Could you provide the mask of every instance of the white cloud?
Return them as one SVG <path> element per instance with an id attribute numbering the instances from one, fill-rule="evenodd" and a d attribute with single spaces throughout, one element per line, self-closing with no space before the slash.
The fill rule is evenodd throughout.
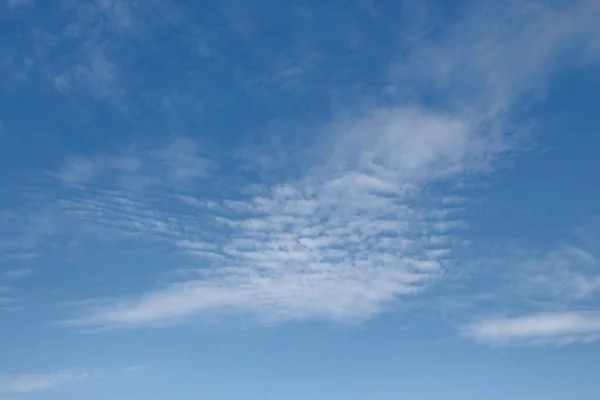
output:
<path id="1" fill-rule="evenodd" d="M 66 70 L 52 77 L 52 83 L 55 89 L 60 93 L 66 95 L 77 89 L 85 89 L 95 97 L 100 99 L 111 100 L 122 112 L 126 111 L 123 101 L 122 87 L 119 81 L 117 72 L 114 64 L 107 56 L 104 47 L 97 46 L 91 50 L 86 49 L 83 56 L 78 55 L 77 63 Z"/>
<path id="2" fill-rule="evenodd" d="M 211 161 L 204 157 L 198 155 L 199 149 L 196 143 L 191 140 L 183 138 L 177 138 L 164 150 L 157 153 L 158 157 L 164 160 L 170 170 L 172 180 L 179 182 L 186 182 L 198 178 L 205 177 L 210 169 L 214 165 Z"/>
<path id="3" fill-rule="evenodd" d="M 135 173 L 140 171 L 143 167 L 143 163 L 140 158 L 134 155 L 126 154 L 115 157 L 111 157 L 106 160 L 108 165 L 109 166 L 120 171 L 130 173 Z"/>
<path id="4" fill-rule="evenodd" d="M 318 318 L 344 321 L 364 319 L 382 311 L 397 298 L 421 292 L 448 270 L 455 250 L 463 240 L 461 230 L 468 226 L 459 206 L 466 199 L 451 192 L 456 179 L 493 170 L 497 157 L 515 148 L 503 111 L 509 110 L 526 93 L 539 86 L 559 62 L 557 55 L 574 42 L 583 43 L 586 56 L 597 50 L 586 44 L 597 36 L 597 3 L 583 0 L 560 11 L 543 4 L 507 2 L 471 12 L 437 38 L 424 39 L 402 52 L 409 55 L 398 62 L 390 83 L 402 89 L 392 105 L 366 107 L 361 103 L 349 111 L 362 110 L 351 117 L 338 114 L 323 132 L 310 156 L 293 158 L 302 162 L 291 177 L 284 168 L 287 160 L 253 151 L 246 155 L 251 165 L 242 171 L 268 169 L 274 179 L 249 182 L 233 165 L 231 175 L 202 180 L 204 198 L 192 197 L 189 188 L 211 174 L 216 167 L 195 142 L 180 137 L 163 149 L 123 155 L 69 158 L 59 175 L 64 184 L 86 188 L 56 202 L 53 209 L 58 229 L 78 238 L 78 242 L 133 239 L 145 245 L 159 243 L 196 260 L 200 267 L 195 277 L 85 311 L 70 323 L 95 327 L 141 326 L 174 321 L 182 317 L 223 310 L 250 313 L 260 319 L 275 320 Z M 83 85 L 97 96 L 118 102 L 128 83 L 116 57 L 118 47 L 107 40 L 100 46 L 89 46 L 55 82 L 60 91 Z M 98 1 L 102 12 L 112 12 L 124 27 L 131 16 L 128 9 L 116 10 L 118 2 Z M 420 92 L 425 88 L 434 92 L 431 108 L 419 106 L 407 91 Z M 193 110 L 198 93 L 178 89 L 177 103 Z M 594 293 L 597 284 L 586 278 L 572 280 L 579 293 Z M 151 100 L 167 104 L 170 94 L 158 87 Z M 437 182 L 451 188 L 440 194 L 435 191 Z M 135 90 L 147 82 L 135 75 Z M 289 70 L 300 79 L 305 73 Z M 285 144 L 276 150 L 287 155 Z M 185 79 L 185 86 L 194 84 L 193 79 Z M 169 194 L 156 189 L 169 188 Z"/>
<path id="5" fill-rule="evenodd" d="M 393 70 L 394 77 L 399 80 L 400 90 L 402 94 L 420 96 L 420 93 L 406 93 L 407 90 L 435 89 L 450 108 L 480 115 L 494 115 L 510 110 L 522 96 L 532 90 L 541 91 L 545 78 L 567 64 L 598 63 L 600 47 L 596 46 L 600 38 L 600 31 L 596 22 L 600 17 L 600 6 L 596 0 L 574 1 L 563 7 L 544 2 L 503 0 L 495 2 L 468 3 L 470 8 L 456 24 L 445 27 L 438 36 L 429 34 L 416 42 L 406 58 L 401 59 Z"/>
<path id="6" fill-rule="evenodd" d="M 122 372 L 125 373 L 137 373 L 145 370 L 149 368 L 148 367 L 146 364 L 137 364 L 139 365 L 134 365 L 124 368 Z"/>
<path id="7" fill-rule="evenodd" d="M 90 92 L 99 97 L 104 97 L 108 98 L 116 96 L 116 92 L 118 89 L 117 77 L 112 64 L 108 59 L 103 48 L 96 48 L 88 54 L 87 58 L 74 70 L 75 78 L 83 83 L 89 88 Z"/>
<path id="8" fill-rule="evenodd" d="M 588 312 L 560 312 L 558 313 L 544 313 L 512 318 L 499 318 L 483 320 L 472 324 L 465 329 L 466 335 L 481 342 L 496 344 L 523 343 L 536 344 L 568 344 L 576 342 L 587 342 L 596 340 L 600 338 L 600 314 Z"/>
<path id="9" fill-rule="evenodd" d="M 463 275 L 458 283 L 463 289 L 452 293 L 457 310 L 451 311 L 448 306 L 444 311 L 454 312 L 455 319 L 465 319 L 465 310 L 475 314 L 484 313 L 504 316 L 479 319 L 463 327 L 465 336 L 483 343 L 498 345 L 564 345 L 574 343 L 587 343 L 600 339 L 600 314 L 595 310 L 600 290 L 599 260 L 597 256 L 597 236 L 592 233 L 595 229 L 585 229 L 588 246 L 555 245 L 553 250 L 524 248 L 521 244 L 498 248 L 489 258 L 481 259 L 471 267 L 460 271 Z M 516 317 L 505 317 L 512 314 L 523 314 Z"/>
<path id="10" fill-rule="evenodd" d="M 104 178 L 111 179 L 115 184 L 115 175 L 118 185 L 128 189 L 141 190 L 150 186 L 169 186 L 175 183 L 189 183 L 197 179 L 206 177 L 215 165 L 211 160 L 198 154 L 200 150 L 198 144 L 188 139 L 176 138 L 163 149 L 134 149 L 118 154 L 97 155 L 93 157 L 73 156 L 66 159 L 59 173 L 50 173 L 59 179 L 65 186 L 80 186 L 100 181 Z"/>
<path id="11" fill-rule="evenodd" d="M 5 375 L 0 375 L 0 393 L 17 394 L 22 394 L 47 390 L 68 384 L 89 379 L 97 375 L 88 372 L 68 371 L 59 371 L 54 373 L 42 374 L 27 374 Z"/>
<path id="12" fill-rule="evenodd" d="M 54 87 L 59 93 L 63 94 L 67 94 L 72 88 L 72 83 L 70 78 L 67 74 L 63 74 L 61 75 L 55 76 L 52 81 Z"/>
<path id="13" fill-rule="evenodd" d="M 438 196 L 430 189 L 440 182 L 451 186 L 459 178 L 493 170 L 496 158 L 515 147 L 502 112 L 510 109 L 521 96 L 539 85 L 550 72 L 563 43 L 586 42 L 597 34 L 588 15 L 598 14 L 593 2 L 583 2 L 561 11 L 531 3 L 521 8 L 511 3 L 508 8 L 477 10 L 449 29 L 442 38 L 423 41 L 411 49 L 394 74 L 393 83 L 418 90 L 433 82 L 440 105 L 430 108 L 403 105 L 366 107 L 356 117 L 339 116 L 327 126 L 311 155 L 310 164 L 292 178 L 280 178 L 276 183 L 235 181 L 238 199 L 204 199 L 195 203 L 183 192 L 178 199 L 196 207 L 194 214 L 177 215 L 155 209 L 151 199 L 134 199 L 142 215 L 111 214 L 106 218 L 117 230 L 129 225 L 136 227 L 136 233 L 162 239 L 209 268 L 199 269 L 197 278 L 174 283 L 130 299 L 120 299 L 83 313 L 69 323 L 82 326 L 113 327 L 150 325 L 215 311 L 245 312 L 266 320 L 319 318 L 343 321 L 363 319 L 383 311 L 394 299 L 422 291 L 449 268 L 453 248 L 463 241 L 461 230 L 468 226 L 455 202 L 461 198 L 448 193 Z M 180 139 L 160 153 L 174 182 L 203 177 L 209 165 L 192 142 Z M 91 198 L 70 206 L 90 204 Z M 112 199 L 103 209 L 114 209 Z M 255 153 L 257 163 L 265 157 Z"/>
<path id="14" fill-rule="evenodd" d="M 535 257 L 529 257 L 520 264 L 521 270 L 517 272 L 521 280 L 520 287 L 528 292 L 533 296 L 548 296 L 555 299 L 584 299 L 593 295 L 600 290 L 600 274 L 597 269 L 600 264 L 600 260 L 592 251 L 571 245 L 560 248 Z"/>
<path id="15" fill-rule="evenodd" d="M 467 172 L 479 172 L 489 166 L 490 159 L 511 147 L 506 138 L 480 125 L 477 120 L 454 114 L 411 107 L 379 108 L 361 118 L 346 120 L 332 129 L 334 136 L 330 152 L 333 162 L 344 167 L 360 168 L 366 166 L 389 168 L 393 178 L 412 183 L 422 180 L 429 181 L 451 177 Z"/>
<path id="16" fill-rule="evenodd" d="M 123 300 L 91 310 L 69 323 L 85 326 L 138 326 L 175 321 L 183 317 L 217 311 L 249 313 L 262 320 L 278 320 L 316 318 L 343 321 L 361 320 L 380 312 L 397 297 L 417 293 L 426 288 L 447 265 L 452 245 L 464 224 L 455 205 L 432 195 L 425 197 L 419 192 L 422 186 L 470 171 L 499 151 L 461 123 L 443 123 L 443 118 L 412 109 L 386 112 L 383 121 L 369 117 L 351 130 L 336 132 L 336 154 L 322 165 L 307 169 L 301 178 L 273 185 L 239 187 L 239 193 L 254 193 L 234 201 L 221 200 L 214 205 L 197 203 L 212 222 L 203 224 L 198 217 L 170 215 L 143 208 L 145 222 L 134 215 L 127 218 L 145 228 L 141 233 L 158 234 L 184 252 L 211 266 L 208 270 L 198 270 L 196 278 L 172 284 L 163 289 L 147 293 L 137 299 Z M 371 137 L 368 144 L 351 141 L 357 137 Z M 410 137 L 416 132 L 425 135 L 417 140 Z M 473 135 L 472 143 L 467 144 L 464 135 Z M 348 146 L 344 155 L 337 143 Z M 102 208 L 115 210 L 115 204 L 111 203 Z M 117 214 L 106 217 L 115 222 Z M 389 152 L 395 148 L 395 157 Z"/>

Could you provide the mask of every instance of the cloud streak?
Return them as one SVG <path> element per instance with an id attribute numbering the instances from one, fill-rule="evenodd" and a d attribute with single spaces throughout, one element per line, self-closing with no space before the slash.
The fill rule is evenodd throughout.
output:
<path id="1" fill-rule="evenodd" d="M 87 380 L 93 378 L 95 374 L 86 372 L 68 371 L 58 371 L 53 373 L 41 374 L 26 374 L 0 375 L 0 393 L 9 394 L 24 394 L 43 391 L 78 382 Z"/>
<path id="2" fill-rule="evenodd" d="M 483 320 L 467 327 L 464 334 L 481 342 L 495 344 L 513 344 L 517 343 L 534 344 L 548 344 L 563 345 L 578 342 L 588 342 L 600 339 L 600 314 L 589 312 L 543 313 L 512 318 L 500 318 Z"/>

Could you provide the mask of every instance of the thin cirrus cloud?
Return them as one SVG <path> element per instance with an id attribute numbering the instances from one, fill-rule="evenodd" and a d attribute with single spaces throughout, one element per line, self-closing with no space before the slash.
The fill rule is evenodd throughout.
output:
<path id="1" fill-rule="evenodd" d="M 65 161 L 61 170 L 57 172 L 52 172 L 49 174 L 66 186 L 84 185 L 97 178 L 108 175 L 117 176 L 119 180 L 118 184 L 123 187 L 141 189 L 154 184 L 164 183 L 170 181 L 181 184 L 207 176 L 214 164 L 205 157 L 199 154 L 199 148 L 197 144 L 189 139 L 177 138 L 166 147 L 162 149 L 146 149 L 136 153 L 133 149 L 118 155 L 107 155 L 91 157 L 87 157 L 80 155 L 70 157 Z M 159 167 L 155 174 L 142 173 L 142 169 L 149 164 Z"/>
<path id="2" fill-rule="evenodd" d="M 588 342 L 597 340 L 600 336 L 600 314 L 591 312 L 572 312 L 545 313 L 509 318 L 498 318 L 482 320 L 467 327 L 464 334 L 478 341 L 494 344 L 520 343 L 531 344 L 549 344 L 562 345 L 577 342 Z"/>
<path id="3" fill-rule="evenodd" d="M 413 49 L 392 68 L 393 77 L 401 82 L 410 81 L 421 83 L 403 87 L 392 87 L 396 91 L 419 91 L 432 85 L 446 96 L 449 107 L 465 106 L 469 112 L 488 116 L 510 111 L 516 100 L 530 92 L 543 92 L 544 79 L 569 64 L 589 65 L 598 63 L 600 52 L 600 33 L 595 22 L 600 16 L 600 7 L 595 0 L 583 0 L 570 3 L 568 7 L 554 7 L 550 4 L 533 1 L 520 2 L 502 1 L 491 4 L 485 2 L 475 6 L 462 17 L 461 21 L 443 32 L 437 40 L 425 39 L 416 43 Z"/>
<path id="4" fill-rule="evenodd" d="M 59 371 L 43 374 L 28 374 L 0 375 L 0 394 L 15 395 L 44 391 L 90 379 L 98 375 L 94 373 L 71 370 L 64 371 Z"/>
<path id="5" fill-rule="evenodd" d="M 143 372 L 147 367 L 144 363 L 123 368 L 114 369 L 111 371 L 103 371 L 93 368 L 85 370 L 76 368 L 70 369 L 64 369 L 46 373 L 36 373 L 0 374 L 0 396 L 25 396 L 55 390 L 92 380 L 105 378 L 127 374 L 131 374 Z M 4 399 L 8 397 L 0 397 L 0 399 Z"/>
<path id="6" fill-rule="evenodd" d="M 597 270 L 600 265 L 596 247 L 590 246 L 584 248 L 566 244 L 550 251 L 541 251 L 507 249 L 503 252 L 506 256 L 495 259 L 484 259 L 478 265 L 476 275 L 485 277 L 485 282 L 480 280 L 476 283 L 463 280 L 469 288 L 476 286 L 480 293 L 463 295 L 460 307 L 468 306 L 472 314 L 481 316 L 472 318 L 461 329 L 464 336 L 484 344 L 503 345 L 564 345 L 574 343 L 588 343 L 600 338 L 600 319 L 594 305 L 600 293 L 600 275 Z M 507 314 L 515 317 L 498 316 Z"/>
<path id="7" fill-rule="evenodd" d="M 473 268 L 464 268 L 463 282 L 470 287 L 476 285 L 481 290 L 495 293 L 511 300 L 525 308 L 542 306 L 548 309 L 564 308 L 569 305 L 581 305 L 595 298 L 600 292 L 600 282 L 598 249 L 595 245 L 579 246 L 565 244 L 556 246 L 552 249 L 543 248 L 505 247 L 500 250 L 501 255 L 496 254 L 486 257 L 481 257 Z M 591 231 L 586 234 L 592 241 L 597 240 L 597 235 Z M 475 283 L 469 279 L 478 279 Z"/>
<path id="8" fill-rule="evenodd" d="M 562 299 L 569 298 L 574 300 L 592 298 L 600 289 L 600 275 L 598 271 L 600 260 L 593 249 L 586 249 L 575 246 L 566 246 L 549 252 L 541 256 L 524 260 L 521 266 L 521 287 L 526 288 L 533 294 L 539 296 L 544 294 L 551 299 L 557 298 Z"/>

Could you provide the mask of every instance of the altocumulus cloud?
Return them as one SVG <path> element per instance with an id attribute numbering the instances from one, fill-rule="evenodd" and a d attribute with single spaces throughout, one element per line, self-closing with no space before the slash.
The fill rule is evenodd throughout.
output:
<path id="1" fill-rule="evenodd" d="M 177 250 L 211 267 L 194 270 L 188 278 L 136 297 L 101 303 L 68 322 L 72 325 L 90 327 L 115 327 L 153 325 L 215 310 L 250 313 L 260 319 L 272 321 L 313 318 L 353 321 L 367 318 L 384 310 L 396 298 L 421 292 L 452 268 L 464 238 L 467 224 L 453 184 L 492 172 L 503 155 L 519 148 L 520 132 L 508 128 L 513 125 L 508 112 L 521 97 L 535 88 L 565 60 L 559 56 L 570 45 L 578 49 L 569 62 L 586 63 L 597 61 L 598 32 L 590 16 L 600 13 L 596 2 L 584 1 L 560 11 L 535 2 L 526 7 L 511 3 L 497 7 L 476 9 L 438 38 L 419 41 L 392 67 L 388 91 L 396 96 L 392 104 L 377 107 L 356 105 L 346 114 L 341 114 L 320 132 L 321 138 L 302 161 L 299 174 L 266 182 L 241 181 L 237 197 L 199 198 L 181 191 L 178 199 L 194 209 L 190 214 L 160 212 L 137 194 L 124 191 L 122 198 L 106 196 L 101 200 L 82 197 L 70 203 L 66 212 L 99 213 L 111 229 L 131 234 L 124 226 L 138 226 L 136 233 L 171 243 Z M 578 314 L 562 316 L 533 316 L 515 320 L 495 320 L 475 323 L 468 329 L 470 337 L 496 342 L 518 337 L 589 332 L 595 321 Z M 406 99 L 424 87 L 435 90 L 440 100 L 436 107 L 426 108 Z M 527 332 L 527 327 L 539 322 L 549 326 L 548 330 Z M 202 179 L 204 175 L 189 174 L 182 168 L 179 179 Z M 262 160 L 265 155 L 257 152 L 243 161 Z M 126 210 L 144 210 L 135 218 Z M 199 169 L 205 171 L 198 163 L 181 156 Z M 223 178 L 215 174 L 210 180 Z"/>
<path id="2" fill-rule="evenodd" d="M 460 199 L 448 202 L 444 196 L 425 195 L 420 192 L 427 185 L 487 167 L 491 158 L 502 149 L 482 136 L 469 123 L 415 109 L 396 109 L 378 112 L 341 129 L 336 126 L 330 137 L 333 154 L 331 161 L 309 168 L 295 180 L 258 185 L 253 182 L 242 190 L 247 196 L 234 199 L 195 200 L 195 212 L 212 221 L 200 230 L 201 220 L 188 215 L 161 216 L 151 210 L 143 213 L 152 217 L 144 226 L 155 227 L 161 239 L 170 241 L 180 251 L 212 267 L 198 270 L 196 278 L 172 284 L 164 289 L 149 293 L 136 300 L 126 300 L 87 311 L 85 316 L 69 322 L 76 325 L 91 326 L 119 326 L 152 324 L 215 309 L 249 312 L 262 319 L 275 320 L 319 318 L 343 321 L 364 319 L 380 311 L 384 305 L 398 296 L 419 293 L 442 272 L 465 224 L 461 217 Z M 122 223 L 114 213 L 113 198 L 95 206 L 102 220 L 113 221 L 113 228 Z M 70 210 L 79 209 L 76 216 L 91 211 L 87 199 L 68 204 Z"/>
<path id="3" fill-rule="evenodd" d="M 584 65 L 598 62 L 600 5 L 594 1 L 579 1 L 559 10 L 543 3 L 504 2 L 476 7 L 439 35 L 401 44 L 387 71 L 385 95 L 351 100 L 325 124 L 305 128 L 319 138 L 309 148 L 295 153 L 293 169 L 285 157 L 272 157 L 265 149 L 219 154 L 183 136 L 165 145 L 135 146 L 121 153 L 90 156 L 74 155 L 65 161 L 63 168 L 50 174 L 60 194 L 41 214 L 24 222 L 20 239 L 5 243 L 5 247 L 33 253 L 54 237 L 76 237 L 79 245 L 114 241 L 162 246 L 197 263 L 182 279 L 142 293 L 91 303 L 66 323 L 82 328 L 122 328 L 171 323 L 206 313 L 246 313 L 262 321 L 318 319 L 358 322 L 383 311 L 397 299 L 418 295 L 455 268 L 463 246 L 468 243 L 465 207 L 469 200 L 459 188 L 496 170 L 507 154 L 522 148 L 525 129 L 516 129 L 511 112 L 524 96 L 543 85 L 545 78 L 566 63 Z M 55 77 L 55 87 L 62 92 L 89 90 L 96 98 L 107 100 L 126 114 L 136 111 L 127 85 L 144 79 L 126 80 L 126 65 L 106 42 Z M 598 316 L 578 312 L 561 314 L 538 314 L 516 318 L 483 320 L 467 327 L 468 336 L 488 342 L 506 342 L 513 339 L 593 337 Z M 140 14 L 118 3 L 105 27 L 118 42 L 133 29 L 150 30 Z M 198 103 L 190 79 L 176 95 L 160 92 L 161 108 L 196 109 Z M 582 293 L 596 292 L 593 277 L 585 277 Z M 275 150 L 281 154 L 292 151 L 284 143 Z M 424 93 L 436 101 L 424 101 L 419 94 Z"/>

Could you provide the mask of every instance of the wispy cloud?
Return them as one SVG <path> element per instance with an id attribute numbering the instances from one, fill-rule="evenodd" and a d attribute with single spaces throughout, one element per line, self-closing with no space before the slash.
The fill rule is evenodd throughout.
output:
<path id="1" fill-rule="evenodd" d="M 340 116 L 328 125 L 312 154 L 325 155 L 326 162 L 313 162 L 293 179 L 281 179 L 275 183 L 249 184 L 236 199 L 219 198 L 202 203 L 213 228 L 173 230 L 173 224 L 154 224 L 185 253 L 197 257 L 212 268 L 199 269 L 197 278 L 175 283 L 133 299 L 124 299 L 89 311 L 70 323 L 86 326 L 135 326 L 163 322 L 216 309 L 249 312 L 265 319 L 325 318 L 339 320 L 362 319 L 382 311 L 396 297 L 420 292 L 451 265 L 451 257 L 460 242 L 461 231 L 467 224 L 458 208 L 444 203 L 443 197 L 451 198 L 452 191 L 439 195 L 431 188 L 491 170 L 497 157 L 515 147 L 501 114 L 552 72 L 551 61 L 564 42 L 589 41 L 596 33 L 588 16 L 598 11 L 594 3 L 584 2 L 560 12 L 546 6 L 508 4 L 474 11 L 439 38 L 426 39 L 410 49 L 408 59 L 401 60 L 393 75 L 392 83 L 416 89 L 426 87 L 425 81 L 433 82 L 441 105 L 431 108 L 401 105 L 367 108 L 355 116 Z M 473 86 L 463 89 L 461 83 L 468 77 Z M 521 57 L 524 63 L 509 62 Z"/>
<path id="2" fill-rule="evenodd" d="M 600 261 L 594 253 L 580 247 L 572 246 L 564 246 L 563 248 L 551 251 L 538 258 L 532 258 L 524 261 L 520 272 L 521 282 L 521 287 L 527 288 L 532 294 L 543 295 L 556 299 L 584 299 L 593 295 L 600 290 L 600 275 L 598 268 Z"/>
<path id="3" fill-rule="evenodd" d="M 200 217 L 161 214 L 151 209 L 135 207 L 144 214 L 143 219 L 135 213 L 115 213 L 114 197 L 100 206 L 96 221 L 107 220 L 115 227 L 123 225 L 126 214 L 131 226 L 140 226 L 140 234 L 157 235 L 175 245 L 179 251 L 210 267 L 197 270 L 197 278 L 175 283 L 132 300 L 123 300 L 91 310 L 69 323 L 82 326 L 137 326 L 175 321 L 183 317 L 217 310 L 248 313 L 265 320 L 318 318 L 342 321 L 360 320 L 378 313 L 397 297 L 421 292 L 450 264 L 453 250 L 460 242 L 458 238 L 466 224 L 461 216 L 460 197 L 448 197 L 422 191 L 423 187 L 480 170 L 505 148 L 481 135 L 470 124 L 412 109 L 398 109 L 367 116 L 362 120 L 333 125 L 333 131 L 326 141 L 335 151 L 329 161 L 308 169 L 297 179 L 271 184 L 248 183 L 238 187 L 238 197 L 234 199 L 220 198 L 195 204 Z M 71 209 L 89 204 L 91 199 L 68 203 Z"/>
<path id="4" fill-rule="evenodd" d="M 519 343 L 534 344 L 548 344 L 563 345 L 578 342 L 588 342 L 600 339 L 600 314 L 588 312 L 560 312 L 556 313 L 544 313 L 511 318 L 503 318 L 487 319 L 474 323 L 466 328 L 465 334 L 479 341 L 494 344 L 515 344 Z"/>
<path id="5" fill-rule="evenodd" d="M 200 155 L 201 149 L 195 142 L 185 138 L 177 137 L 163 149 L 141 149 L 125 151 L 121 154 L 86 156 L 72 156 L 65 161 L 62 168 L 59 172 L 51 172 L 50 175 L 57 178 L 63 185 L 74 186 L 90 184 L 99 181 L 104 183 L 107 179 L 111 180 L 119 186 L 131 189 L 142 189 L 150 185 L 186 184 L 198 179 L 206 177 L 215 164 L 206 157 Z"/>
<path id="6" fill-rule="evenodd" d="M 469 287 L 477 286 L 479 290 L 493 292 L 503 299 L 506 307 L 511 302 L 515 306 L 529 308 L 533 307 L 539 310 L 562 308 L 569 306 L 582 306 L 598 297 L 600 292 L 598 267 L 600 263 L 597 246 L 575 246 L 571 244 L 558 245 L 554 244 L 550 250 L 544 246 L 537 247 L 523 243 L 504 246 L 497 243 L 494 250 L 486 247 L 477 252 L 488 255 L 471 261 L 462 270 L 461 282 Z M 596 235 L 589 238 L 595 241 Z"/>
<path id="7" fill-rule="evenodd" d="M 394 76 L 402 84 L 411 80 L 413 85 L 403 85 L 395 89 L 401 94 L 409 97 L 444 93 L 441 99 L 445 106 L 471 113 L 489 116 L 510 111 L 518 101 L 524 102 L 523 96 L 543 93 L 545 78 L 569 64 L 585 65 L 599 62 L 600 31 L 595 22 L 600 16 L 600 7 L 595 0 L 574 1 L 564 8 L 547 2 L 506 0 L 494 2 L 467 3 L 468 10 L 463 15 L 459 22 L 435 34 L 427 30 L 419 36 L 407 57 L 402 58 L 392 70 Z M 414 85 L 416 79 L 422 85 Z"/>
<path id="8" fill-rule="evenodd" d="M 199 178 L 206 177 L 211 168 L 215 165 L 206 157 L 199 156 L 199 148 L 197 144 L 189 139 L 177 138 L 164 150 L 156 153 L 158 157 L 164 161 L 168 167 L 171 179 L 179 183 L 184 182 Z"/>
<path id="9" fill-rule="evenodd" d="M 437 301 L 432 307 L 458 323 L 463 320 L 461 329 L 465 336 L 483 343 L 498 345 L 561 345 L 579 342 L 589 343 L 600 338 L 597 323 L 600 319 L 595 311 L 600 292 L 598 267 L 597 246 L 555 245 L 552 250 L 513 245 L 500 246 L 490 255 L 478 260 L 472 259 L 464 264 L 462 269 L 447 284 L 442 294 L 447 301 L 442 302 L 440 297 L 433 296 Z M 597 241 L 593 236 L 589 238 L 593 242 Z"/>
<path id="10" fill-rule="evenodd" d="M 0 394 L 4 393 L 9 394 L 22 394 L 43 391 L 78 382 L 87 380 L 97 376 L 97 374 L 88 372 L 72 371 L 68 370 L 44 374 L 28 374 L 0 375 Z"/>
<path id="11" fill-rule="evenodd" d="M 137 364 L 139 365 L 134 365 L 127 367 L 122 370 L 122 373 L 130 374 L 131 373 L 137 373 L 143 371 L 144 371 L 149 368 L 148 367 L 146 364 Z"/>
<path id="12" fill-rule="evenodd" d="M 94 178 L 99 171 L 99 166 L 91 160 L 80 156 L 76 156 L 68 159 L 64 164 L 62 170 L 58 175 L 63 183 L 71 185 L 75 184 L 86 183 L 93 178 Z"/>
<path id="13" fill-rule="evenodd" d="M 57 178 L 54 198 L 43 200 L 53 221 L 41 229 L 37 221 L 23 235 L 27 250 L 55 236 L 73 238 L 68 246 L 94 245 L 102 240 L 160 246 L 177 260 L 185 257 L 196 266 L 185 279 L 88 308 L 68 322 L 73 325 L 92 328 L 149 326 L 207 313 L 248 313 L 261 320 L 276 321 L 315 318 L 340 321 L 358 321 L 382 312 L 397 299 L 418 294 L 452 271 L 466 238 L 469 223 L 464 206 L 470 199 L 457 186 L 495 170 L 505 155 L 520 148 L 521 123 L 516 128 L 510 115 L 515 105 L 544 84 L 545 78 L 567 62 L 578 64 L 596 61 L 599 7 L 592 1 L 579 1 L 560 10 L 544 3 L 503 1 L 464 11 L 464 17 L 437 34 L 420 32 L 408 42 L 399 41 L 382 93 L 348 97 L 326 123 L 310 125 L 297 135 L 315 138 L 307 150 L 294 152 L 295 168 L 289 168 L 289 160 L 264 151 L 232 149 L 224 154 L 208 149 L 189 139 L 177 138 L 165 146 L 133 146 L 125 153 L 70 157 L 53 177 Z M 55 88 L 66 94 L 81 88 L 135 115 L 136 109 L 160 110 L 162 116 L 186 120 L 177 110 L 196 113 L 204 86 L 176 60 L 165 71 L 183 79 L 174 81 L 140 77 L 130 69 L 140 61 L 129 57 L 132 43 L 127 40 L 150 27 L 143 20 L 150 17 L 132 3 L 100 1 L 77 9 L 78 20 L 61 34 L 79 40 L 76 55 L 57 66 L 48 66 Z M 226 72 L 247 84 L 267 82 L 270 86 L 292 77 L 301 81 L 315 65 L 299 66 L 285 60 L 274 79 L 261 79 L 244 70 Z M 569 271 L 569 288 L 583 298 L 597 291 L 595 276 Z M 164 16 L 165 24 L 189 22 L 184 13 L 171 8 L 164 15 L 153 8 L 152 14 Z M 588 262 L 583 250 L 549 255 L 549 259 Z M 202 60 L 219 54 L 194 40 L 193 46 Z M 529 282 L 548 275 L 535 273 L 537 263 L 529 262 Z M 86 21 L 103 20 L 101 34 L 86 25 Z M 276 154 L 290 154 L 293 146 L 280 142 Z M 254 41 L 246 26 L 240 27 L 246 44 Z M 131 96 L 147 86 L 154 88 L 142 98 Z M 154 40 L 134 41 L 136 46 L 149 46 Z M 323 83 L 318 90 L 329 91 L 328 82 Z M 144 53 L 152 54 L 155 48 L 145 47 Z M 292 130 L 285 123 L 280 130 Z"/>
<path id="14" fill-rule="evenodd" d="M 112 22 L 114 22 L 117 27 L 123 29 L 130 29 L 135 26 L 136 20 L 129 7 L 129 4 L 126 2 L 115 0 L 96 0 L 97 3 L 100 7 L 108 16 Z"/>

